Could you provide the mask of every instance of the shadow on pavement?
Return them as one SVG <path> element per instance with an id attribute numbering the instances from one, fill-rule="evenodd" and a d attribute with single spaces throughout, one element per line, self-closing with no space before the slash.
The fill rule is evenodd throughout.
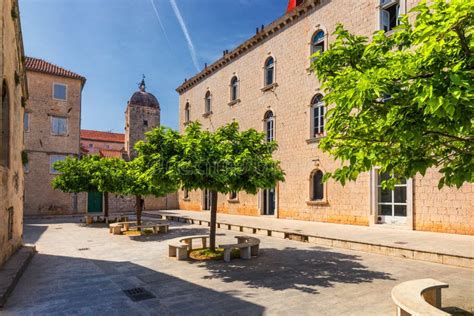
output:
<path id="1" fill-rule="evenodd" d="M 218 278 L 226 282 L 243 282 L 250 288 L 269 288 L 276 291 L 291 289 L 313 294 L 319 294 L 318 288 L 334 287 L 337 283 L 348 284 L 355 284 L 369 282 L 376 280 L 394 280 L 389 273 L 370 270 L 362 264 L 359 256 L 334 252 L 317 246 L 310 249 L 287 248 L 281 249 L 266 248 L 260 250 L 260 255 L 249 260 L 234 259 L 229 264 L 222 261 L 212 261 L 193 263 L 207 268 L 212 275 L 204 278 L 209 279 Z"/>

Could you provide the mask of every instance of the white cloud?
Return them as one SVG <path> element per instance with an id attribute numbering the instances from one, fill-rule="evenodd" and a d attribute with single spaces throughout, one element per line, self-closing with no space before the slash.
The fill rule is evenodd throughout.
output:
<path id="1" fill-rule="evenodd" d="M 163 24 L 160 16 L 156 6 L 155 7 L 154 0 L 150 0 L 150 2 L 151 4 L 158 21 L 161 29 L 169 46 L 171 47 L 171 45 L 165 28 Z"/>
<path id="2" fill-rule="evenodd" d="M 178 21 L 185 36 L 188 46 L 192 60 L 197 71 L 200 71 L 200 69 L 196 51 L 194 46 L 190 35 L 185 22 L 177 5 L 175 0 L 170 0 L 170 3 L 172 7 Z"/>

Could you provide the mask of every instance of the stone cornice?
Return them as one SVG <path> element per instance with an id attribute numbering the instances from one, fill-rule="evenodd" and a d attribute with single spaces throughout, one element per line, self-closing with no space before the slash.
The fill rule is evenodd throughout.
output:
<path id="1" fill-rule="evenodd" d="M 227 53 L 222 57 L 212 64 L 203 69 L 203 70 L 191 78 L 183 82 L 176 90 L 180 95 L 199 83 L 220 69 L 229 64 L 234 60 L 262 43 L 265 40 L 274 35 L 278 32 L 292 25 L 304 17 L 307 13 L 315 8 L 320 2 L 320 0 L 306 0 L 303 4 L 273 22 L 265 27 L 255 35 L 231 51 Z"/>

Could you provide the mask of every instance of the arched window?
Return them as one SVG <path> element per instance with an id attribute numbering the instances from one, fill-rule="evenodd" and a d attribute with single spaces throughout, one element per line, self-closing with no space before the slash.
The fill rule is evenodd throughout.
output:
<path id="1" fill-rule="evenodd" d="M 238 99 L 238 95 L 239 91 L 238 90 L 239 86 L 239 82 L 237 76 L 233 76 L 231 80 L 230 87 L 231 103 L 232 101 L 236 101 Z"/>
<path id="2" fill-rule="evenodd" d="M 229 194 L 229 200 L 237 200 L 237 198 L 238 196 L 236 191 L 231 191 Z"/>
<path id="3" fill-rule="evenodd" d="M 9 167 L 9 162 L 10 140 L 10 104 L 8 87 L 5 80 L 3 81 L 2 90 L 2 103 L 0 109 L 0 131 L 1 135 L 0 140 L 0 165 L 7 167 Z"/>
<path id="4" fill-rule="evenodd" d="M 312 172 L 310 182 L 311 180 L 311 189 L 310 196 L 312 201 L 316 201 L 323 200 L 324 198 L 324 185 L 322 179 L 323 181 L 323 172 L 320 170 L 316 170 Z"/>
<path id="5" fill-rule="evenodd" d="M 267 111 L 265 114 L 264 119 L 266 139 L 268 142 L 274 140 L 274 116 L 272 111 Z"/>
<path id="6" fill-rule="evenodd" d="M 320 137 L 324 135 L 324 123 L 325 105 L 323 101 L 323 97 L 321 94 L 317 94 L 312 98 L 311 105 L 311 138 Z"/>
<path id="7" fill-rule="evenodd" d="M 318 52 L 323 53 L 325 49 L 325 35 L 324 31 L 320 30 L 313 35 L 311 42 L 311 55 L 312 55 Z"/>
<path id="8" fill-rule="evenodd" d="M 212 110 L 212 99 L 210 91 L 207 91 L 205 97 L 205 114 L 210 114 Z"/>
<path id="9" fill-rule="evenodd" d="M 188 101 L 185 106 L 185 123 L 189 123 L 190 121 L 190 105 Z"/>
<path id="10" fill-rule="evenodd" d="M 188 198 L 189 200 L 189 193 L 188 189 L 183 189 L 183 199 L 187 200 Z"/>
<path id="11" fill-rule="evenodd" d="M 272 57 L 270 57 L 266 60 L 265 65 L 265 76 L 264 80 L 265 86 L 273 85 L 272 84 L 274 83 L 275 73 L 275 67 L 274 58 Z"/>

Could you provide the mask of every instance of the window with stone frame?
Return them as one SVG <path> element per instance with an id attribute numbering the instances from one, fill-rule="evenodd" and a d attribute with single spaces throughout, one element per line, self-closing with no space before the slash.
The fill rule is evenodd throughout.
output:
<path id="1" fill-rule="evenodd" d="M 275 83 L 275 64 L 274 59 L 273 57 L 269 57 L 265 62 L 264 68 L 265 72 L 264 83 L 265 86 L 269 86 Z"/>
<path id="2" fill-rule="evenodd" d="M 229 200 L 235 200 L 233 201 L 237 200 L 238 196 L 238 193 L 235 191 L 231 191 L 229 194 Z"/>
<path id="3" fill-rule="evenodd" d="M 324 118 L 325 112 L 325 104 L 323 101 L 323 95 L 317 94 L 311 99 L 311 133 L 310 138 L 316 138 L 324 136 L 325 129 L 325 122 Z"/>
<path id="4" fill-rule="evenodd" d="M 380 28 L 385 32 L 389 32 L 393 30 L 399 23 L 400 7 L 400 0 L 380 0 Z"/>
<path id="5" fill-rule="evenodd" d="M 321 170 L 317 169 L 318 170 L 314 170 L 311 174 L 310 181 L 310 200 L 313 201 L 322 201 L 325 199 L 324 192 L 323 173 Z"/>
<path id="6" fill-rule="evenodd" d="M 183 199 L 188 200 L 189 198 L 189 193 L 188 189 L 183 189 Z"/>
<path id="7" fill-rule="evenodd" d="M 312 55 L 318 52 L 323 53 L 325 49 L 325 35 L 324 31 L 320 30 L 319 30 L 313 34 L 311 41 L 311 55 Z"/>
<path id="8" fill-rule="evenodd" d="M 274 124 L 275 122 L 273 113 L 270 109 L 270 111 L 267 111 L 264 116 L 264 128 L 266 137 L 266 141 L 269 142 L 274 140 Z"/>
<path id="9" fill-rule="evenodd" d="M 239 90 L 238 92 L 239 86 L 239 81 L 236 75 L 231 79 L 230 88 L 231 102 L 236 101 L 238 98 Z"/>
<path id="10" fill-rule="evenodd" d="M 5 167 L 9 167 L 10 159 L 10 103 L 9 92 L 7 84 L 4 79 L 2 87 L 2 103 L 0 107 L 0 131 L 1 135 L 0 140 L 0 165 Z"/>
<path id="11" fill-rule="evenodd" d="M 188 101 L 185 106 L 184 118 L 184 122 L 185 124 L 190 122 L 190 105 Z"/>
<path id="12" fill-rule="evenodd" d="M 51 116 L 51 134 L 57 136 L 64 136 L 68 134 L 68 118 L 56 116 Z"/>
<path id="13" fill-rule="evenodd" d="M 57 100 L 66 101 L 67 99 L 67 85 L 63 84 L 55 83 L 53 85 L 53 99 Z"/>
<path id="14" fill-rule="evenodd" d="M 54 170 L 53 164 L 58 161 L 62 161 L 62 160 L 66 159 L 66 155 L 50 155 L 50 173 L 53 174 L 59 174 L 59 173 L 55 168 Z"/>
<path id="15" fill-rule="evenodd" d="M 212 97 L 210 91 L 207 91 L 205 95 L 205 114 L 210 114 L 212 111 Z"/>

